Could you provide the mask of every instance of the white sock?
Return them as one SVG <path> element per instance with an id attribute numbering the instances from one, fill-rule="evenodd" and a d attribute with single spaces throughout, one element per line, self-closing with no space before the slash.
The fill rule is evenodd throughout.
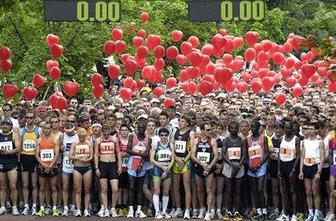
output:
<path id="1" fill-rule="evenodd" d="M 166 212 L 168 205 L 169 200 L 169 196 L 163 196 L 162 199 L 162 212 L 165 213 L 166 213 Z"/>
<path id="2" fill-rule="evenodd" d="M 156 212 L 159 212 L 159 206 L 160 202 L 159 195 L 153 194 L 153 201 L 154 207 Z"/>
<path id="3" fill-rule="evenodd" d="M 314 213 L 313 209 L 308 209 L 309 213 L 309 214 L 313 215 Z"/>
<path id="4" fill-rule="evenodd" d="M 56 209 L 58 208 L 55 206 L 53 206 L 53 210 Z"/>
<path id="5" fill-rule="evenodd" d="M 262 213 L 262 212 L 261 208 L 257 208 L 257 212 L 260 216 Z"/>
<path id="6" fill-rule="evenodd" d="M 67 210 L 68 210 L 68 206 L 64 206 L 64 209 Z"/>
<path id="7" fill-rule="evenodd" d="M 181 211 L 181 208 L 177 208 L 176 211 Z"/>
<path id="8" fill-rule="evenodd" d="M 141 211 L 141 205 L 137 205 L 137 211 Z"/>
<path id="9" fill-rule="evenodd" d="M 40 206 L 40 210 L 41 208 L 43 211 L 44 207 L 45 206 Z"/>
<path id="10" fill-rule="evenodd" d="M 217 208 L 216 212 L 219 213 L 221 213 L 221 209 L 219 208 Z"/>
<path id="11" fill-rule="evenodd" d="M 37 206 L 36 202 L 35 204 L 34 202 L 32 205 L 32 208 L 36 208 Z M 28 203 L 27 205 L 29 206 Z"/>
<path id="12" fill-rule="evenodd" d="M 29 204 L 25 204 L 24 207 L 27 208 L 28 207 L 29 209 Z"/>
<path id="13" fill-rule="evenodd" d="M 104 210 L 105 210 L 105 209 L 104 205 L 101 205 L 101 209 Z"/>
<path id="14" fill-rule="evenodd" d="M 129 211 L 133 211 L 133 206 L 129 206 Z"/>
<path id="15" fill-rule="evenodd" d="M 266 214 L 267 216 L 267 209 L 265 208 L 262 209 L 263 214 Z"/>
<path id="16" fill-rule="evenodd" d="M 319 215 L 319 210 L 317 209 L 315 209 L 315 215 Z"/>

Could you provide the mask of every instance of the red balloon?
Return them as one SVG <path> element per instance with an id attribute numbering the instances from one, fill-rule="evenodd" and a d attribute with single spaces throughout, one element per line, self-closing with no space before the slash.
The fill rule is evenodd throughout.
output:
<path id="1" fill-rule="evenodd" d="M 209 56 L 213 53 L 214 49 L 214 46 L 208 43 L 207 43 L 202 47 L 201 52 L 205 55 L 209 55 Z"/>
<path id="2" fill-rule="evenodd" d="M 57 108 L 57 106 L 58 100 L 60 96 L 57 94 L 55 93 L 51 95 L 49 99 L 49 103 L 52 107 L 53 109 Z"/>
<path id="3" fill-rule="evenodd" d="M 133 78 L 131 77 L 126 77 L 123 82 L 123 86 L 127 88 L 132 88 L 133 84 Z"/>
<path id="4" fill-rule="evenodd" d="M 11 59 L 6 59 L 8 60 L 6 60 L 1 61 L 0 59 L 0 69 L 4 72 L 6 73 L 9 72 L 12 67 L 12 64 Z"/>
<path id="5" fill-rule="evenodd" d="M 114 41 L 121 40 L 122 40 L 123 36 L 123 31 L 119 28 L 113 28 L 112 32 L 111 33 L 112 38 Z"/>
<path id="6" fill-rule="evenodd" d="M 144 40 L 147 36 L 147 34 L 145 30 L 143 29 L 139 29 L 137 33 L 138 38 L 139 37 L 142 37 Z"/>
<path id="7" fill-rule="evenodd" d="M 336 81 L 332 82 L 331 81 L 328 87 L 329 92 L 335 93 L 336 91 Z"/>
<path id="8" fill-rule="evenodd" d="M 273 77 L 269 77 L 267 76 L 263 78 L 262 79 L 264 91 L 266 91 L 266 92 L 270 90 L 271 90 L 274 85 L 274 79 Z"/>
<path id="9" fill-rule="evenodd" d="M 178 54 L 179 52 L 178 53 L 178 48 L 174 46 L 171 46 L 167 48 L 166 54 L 169 60 L 174 60 Z"/>
<path id="10" fill-rule="evenodd" d="M 294 77 L 290 77 L 286 79 L 286 83 L 288 87 L 288 88 L 292 88 L 297 82 L 295 78 Z"/>
<path id="11" fill-rule="evenodd" d="M 182 69 L 184 70 L 180 71 L 179 76 L 179 80 L 182 82 L 186 81 L 190 79 L 189 75 L 186 69 Z"/>
<path id="12" fill-rule="evenodd" d="M 225 89 L 227 92 L 231 92 L 235 90 L 236 88 L 236 84 L 232 79 L 230 80 L 224 83 L 226 84 L 223 85 Z"/>
<path id="13" fill-rule="evenodd" d="M 197 85 L 194 81 L 190 81 L 192 82 L 189 82 L 188 87 L 188 93 L 192 95 L 194 95 L 197 91 Z"/>
<path id="14" fill-rule="evenodd" d="M 303 88 L 299 85 L 295 85 L 292 89 L 292 94 L 294 97 L 298 97 L 302 95 L 303 93 Z"/>
<path id="15" fill-rule="evenodd" d="M 142 59 L 147 57 L 148 53 L 148 48 L 145 46 L 140 46 L 138 49 L 136 54 L 139 59 Z"/>
<path id="16" fill-rule="evenodd" d="M 192 47 L 197 48 L 199 45 L 199 41 L 198 37 L 194 36 L 190 36 L 188 39 L 188 43 L 189 41 L 192 45 Z"/>
<path id="17" fill-rule="evenodd" d="M 61 70 L 57 67 L 56 66 L 52 68 L 51 69 L 49 73 L 49 77 L 50 75 L 51 80 L 55 80 L 59 78 L 61 74 Z"/>
<path id="18" fill-rule="evenodd" d="M 251 87 L 252 91 L 256 94 L 260 92 L 262 88 L 262 82 L 258 80 L 254 80 L 253 82 L 252 80 Z"/>
<path id="19" fill-rule="evenodd" d="M 281 73 L 283 77 L 284 79 L 285 77 L 285 79 L 291 76 L 292 73 L 291 70 L 284 68 L 281 69 Z"/>
<path id="20" fill-rule="evenodd" d="M 161 58 L 160 59 L 156 59 L 154 63 L 154 67 L 158 70 L 162 70 L 163 69 L 165 65 L 165 61 Z"/>
<path id="21" fill-rule="evenodd" d="M 227 30 L 222 28 L 223 29 L 219 29 L 218 32 L 220 34 L 223 36 L 227 35 L 228 31 L 227 33 Z"/>
<path id="22" fill-rule="evenodd" d="M 28 86 L 26 86 L 25 88 L 24 86 L 22 93 L 23 91 L 23 95 L 26 100 L 31 100 L 36 98 L 38 94 L 38 92 L 36 88 Z"/>
<path id="23" fill-rule="evenodd" d="M 182 54 L 187 55 L 191 53 L 192 51 L 192 44 L 189 42 L 182 42 L 181 47 L 180 45 L 180 49 L 182 53 Z"/>
<path id="24" fill-rule="evenodd" d="M 248 44 L 250 47 L 254 45 L 254 44 L 258 42 L 259 38 L 259 36 L 258 32 L 252 31 L 250 31 L 246 33 L 245 36 L 245 40 Z"/>
<path id="25" fill-rule="evenodd" d="M 235 50 L 236 49 L 237 49 L 241 47 L 244 43 L 244 39 L 241 37 L 235 37 L 233 40 Z"/>
<path id="26" fill-rule="evenodd" d="M 287 42 L 283 45 L 283 52 L 286 53 L 290 53 L 291 52 L 293 48 L 291 43 Z"/>
<path id="27" fill-rule="evenodd" d="M 7 47 L 1 47 L 0 50 L 0 60 L 6 60 L 10 58 L 11 52 L 9 48 Z"/>
<path id="28" fill-rule="evenodd" d="M 214 75 L 215 78 L 218 83 L 223 84 L 232 78 L 233 74 L 229 68 L 225 68 L 220 67 L 216 68 Z"/>
<path id="29" fill-rule="evenodd" d="M 7 99 L 11 99 L 11 98 L 15 97 L 18 92 L 18 88 L 17 85 L 9 84 L 10 83 L 5 83 L 3 86 L 3 94 Z"/>
<path id="30" fill-rule="evenodd" d="M 305 64 L 303 65 L 302 65 L 301 69 L 303 76 L 304 76 L 309 79 L 314 73 L 315 73 L 316 69 L 315 65 L 311 64 Z"/>
<path id="31" fill-rule="evenodd" d="M 177 55 L 175 59 L 176 59 L 176 62 L 180 65 L 184 65 L 186 63 L 187 59 L 187 57 L 181 54 L 180 54 L 178 55 Z"/>
<path id="32" fill-rule="evenodd" d="M 162 41 L 160 36 L 156 35 L 149 35 L 147 38 L 147 47 L 152 50 L 152 48 L 153 50 L 156 46 L 161 45 Z"/>
<path id="33" fill-rule="evenodd" d="M 115 52 L 115 48 L 116 46 L 114 41 L 108 40 L 110 41 L 106 41 L 104 45 L 104 53 L 109 56 L 113 54 Z"/>
<path id="34" fill-rule="evenodd" d="M 172 88 L 176 86 L 177 82 L 176 78 L 172 77 L 171 77 L 166 80 L 166 84 L 167 88 Z"/>
<path id="35" fill-rule="evenodd" d="M 46 67 L 48 71 L 49 73 L 53 67 L 59 67 L 59 63 L 56 61 L 52 60 L 48 60 L 46 63 Z"/>
<path id="36" fill-rule="evenodd" d="M 138 88 L 140 89 L 144 87 L 145 85 L 145 81 L 143 80 L 137 80 L 136 83 Z"/>
<path id="37" fill-rule="evenodd" d="M 192 66 L 197 66 L 201 63 L 202 59 L 202 55 L 199 53 L 195 51 L 193 52 L 192 52 L 188 55 L 188 59 L 189 61 Z"/>
<path id="38" fill-rule="evenodd" d="M 181 85 L 182 90 L 186 93 L 190 93 L 188 91 L 188 87 L 189 83 L 187 82 L 182 82 Z"/>
<path id="39" fill-rule="evenodd" d="M 55 44 L 58 44 L 59 42 L 59 37 L 57 35 L 51 34 L 49 34 L 47 35 L 45 40 L 48 46 L 49 47 L 50 47 Z"/>
<path id="40" fill-rule="evenodd" d="M 115 52 L 118 54 L 124 53 L 123 52 L 126 48 L 126 43 L 122 40 L 119 40 L 115 41 Z"/>
<path id="41" fill-rule="evenodd" d="M 212 92 L 213 88 L 213 86 L 210 82 L 206 81 L 203 80 L 198 86 L 198 92 L 199 92 L 204 96 Z"/>
<path id="42" fill-rule="evenodd" d="M 79 91 L 80 86 L 77 82 L 65 81 L 63 85 L 63 89 L 65 94 L 69 97 L 74 97 Z"/>
<path id="43" fill-rule="evenodd" d="M 197 67 L 193 67 L 191 66 L 186 69 L 188 75 L 190 79 L 194 79 L 197 78 L 200 74 L 200 69 Z"/>
<path id="44" fill-rule="evenodd" d="M 180 41 L 183 37 L 183 32 L 179 30 L 175 30 L 173 31 L 172 31 L 171 35 L 174 42 L 176 42 Z"/>
<path id="45" fill-rule="evenodd" d="M 231 53 L 234 49 L 235 48 L 233 40 L 229 39 L 226 39 L 225 47 L 225 51 Z"/>
<path id="46" fill-rule="evenodd" d="M 282 65 L 285 61 L 285 56 L 280 52 L 275 52 L 272 56 L 273 63 L 276 65 Z"/>
<path id="47" fill-rule="evenodd" d="M 136 36 L 134 36 L 132 41 L 134 46 L 137 48 L 141 46 L 143 44 L 144 40 L 142 37 Z"/>
<path id="48" fill-rule="evenodd" d="M 140 18 L 142 22 L 147 22 L 148 21 L 150 17 L 148 13 L 146 12 L 142 12 L 142 13 L 140 17 Z"/>
<path id="49" fill-rule="evenodd" d="M 295 60 L 292 58 L 287 58 L 285 62 L 285 65 L 287 69 L 289 69 L 293 67 L 295 63 Z"/>
<path id="50" fill-rule="evenodd" d="M 271 50 L 272 46 L 272 42 L 269 40 L 263 40 L 261 43 L 264 51 L 266 51 L 266 52 Z"/>
<path id="51" fill-rule="evenodd" d="M 308 82 L 308 78 L 304 77 L 306 76 L 301 76 L 298 81 L 298 82 L 302 87 L 306 86 Z"/>
<path id="52" fill-rule="evenodd" d="M 108 74 L 111 79 L 117 79 L 120 74 L 121 70 L 119 65 L 111 64 L 113 65 L 109 65 L 108 68 Z"/>
<path id="53" fill-rule="evenodd" d="M 245 51 L 245 55 L 244 56 L 246 61 L 251 62 L 253 60 L 255 60 L 256 56 L 256 52 L 254 48 L 249 48 Z"/>
<path id="54" fill-rule="evenodd" d="M 125 100 L 125 101 L 130 99 L 132 96 L 132 90 L 128 88 L 121 88 L 119 92 L 120 97 L 124 100 Z"/>
<path id="55" fill-rule="evenodd" d="M 45 83 L 45 79 L 42 75 L 38 74 L 36 74 L 33 76 L 33 80 L 32 81 L 35 88 L 39 88 Z"/>
<path id="56" fill-rule="evenodd" d="M 157 88 L 154 88 L 153 93 L 153 95 L 157 98 L 159 98 L 165 93 L 163 88 L 159 87 L 155 87 Z"/>
<path id="57" fill-rule="evenodd" d="M 175 107 L 175 100 L 172 98 L 165 98 L 164 103 L 164 107 L 167 108 L 171 107 Z"/>
<path id="58" fill-rule="evenodd" d="M 214 47 L 214 48 L 218 50 L 223 48 L 224 47 L 226 43 L 226 39 L 222 36 L 224 35 L 218 34 L 214 35 L 211 39 L 211 43 Z"/>
<path id="59" fill-rule="evenodd" d="M 286 101 L 286 95 L 283 93 L 279 93 L 275 96 L 275 100 L 278 105 L 283 105 Z"/>
<path id="60" fill-rule="evenodd" d="M 96 85 L 102 84 L 103 79 L 101 75 L 98 73 L 94 73 L 91 78 L 91 84 L 94 86 L 98 86 Z"/>
<path id="61" fill-rule="evenodd" d="M 154 56 L 157 58 L 161 58 L 165 56 L 165 48 L 163 46 L 159 45 L 160 46 L 156 46 L 154 49 Z"/>
<path id="62" fill-rule="evenodd" d="M 57 59 L 61 57 L 63 54 L 63 50 L 64 50 L 62 45 L 58 44 L 53 44 L 50 48 L 50 52 L 53 58 L 53 59 Z"/>
<path id="63" fill-rule="evenodd" d="M 243 93 L 247 91 L 248 89 L 248 84 L 246 82 L 240 81 L 239 81 L 236 86 L 240 93 Z"/>
<path id="64" fill-rule="evenodd" d="M 103 85 L 99 84 L 100 85 L 94 86 L 92 88 L 92 93 L 95 97 L 96 98 L 98 99 L 99 98 L 103 95 L 104 91 L 104 89 Z"/>
<path id="65" fill-rule="evenodd" d="M 60 96 L 57 101 L 57 108 L 60 110 L 62 110 L 66 108 L 68 104 L 66 98 L 65 98 L 62 96 Z"/>
<path id="66" fill-rule="evenodd" d="M 135 60 L 129 59 L 128 59 L 125 64 L 126 73 L 130 76 L 134 74 L 136 71 L 137 65 Z"/>
<path id="67" fill-rule="evenodd" d="M 322 77 L 326 77 L 327 75 L 328 68 L 326 67 L 318 67 L 317 71 L 320 76 Z"/>
<path id="68" fill-rule="evenodd" d="M 147 80 L 148 79 L 152 76 L 154 71 L 155 71 L 155 67 L 151 66 L 145 66 L 141 71 L 141 72 L 143 79 Z"/>

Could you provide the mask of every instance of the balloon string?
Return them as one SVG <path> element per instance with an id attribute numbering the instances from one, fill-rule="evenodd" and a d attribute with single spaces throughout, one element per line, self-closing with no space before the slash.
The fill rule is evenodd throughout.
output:
<path id="1" fill-rule="evenodd" d="M 43 101 L 44 101 L 47 95 L 51 85 L 49 85 L 43 97 Z"/>

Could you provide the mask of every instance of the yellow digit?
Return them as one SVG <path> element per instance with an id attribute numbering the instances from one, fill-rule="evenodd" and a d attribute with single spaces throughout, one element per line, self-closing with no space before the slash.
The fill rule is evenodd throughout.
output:
<path id="1" fill-rule="evenodd" d="M 257 0 L 252 3 L 252 15 L 253 19 L 258 21 L 263 19 L 265 15 L 265 8 L 264 1 L 260 0 Z"/>
<path id="2" fill-rule="evenodd" d="M 108 5 L 108 20 L 114 22 L 119 21 L 121 16 L 120 15 L 120 2 L 109 2 Z"/>
<path id="3" fill-rule="evenodd" d="M 100 2 L 96 2 L 96 17 L 95 15 L 96 20 L 101 22 L 106 20 L 107 18 L 107 3 L 103 1 L 98 1 Z"/>
<path id="4" fill-rule="evenodd" d="M 233 16 L 233 5 L 232 1 L 222 1 L 221 4 L 221 19 L 224 21 L 228 21 L 232 20 Z"/>
<path id="5" fill-rule="evenodd" d="M 84 1 L 79 1 L 77 4 L 77 19 L 80 21 L 86 21 L 89 17 L 89 6 L 88 2 Z"/>
<path id="6" fill-rule="evenodd" d="M 245 0 L 240 2 L 240 19 L 246 21 L 251 19 L 252 10 L 251 3 L 252 2 L 248 1 Z"/>

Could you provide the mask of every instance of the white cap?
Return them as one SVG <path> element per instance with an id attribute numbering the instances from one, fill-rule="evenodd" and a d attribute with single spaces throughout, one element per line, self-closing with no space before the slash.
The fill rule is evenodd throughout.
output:
<path id="1" fill-rule="evenodd" d="M 149 102 L 152 103 L 160 103 L 160 100 L 156 98 L 154 98 Z"/>

